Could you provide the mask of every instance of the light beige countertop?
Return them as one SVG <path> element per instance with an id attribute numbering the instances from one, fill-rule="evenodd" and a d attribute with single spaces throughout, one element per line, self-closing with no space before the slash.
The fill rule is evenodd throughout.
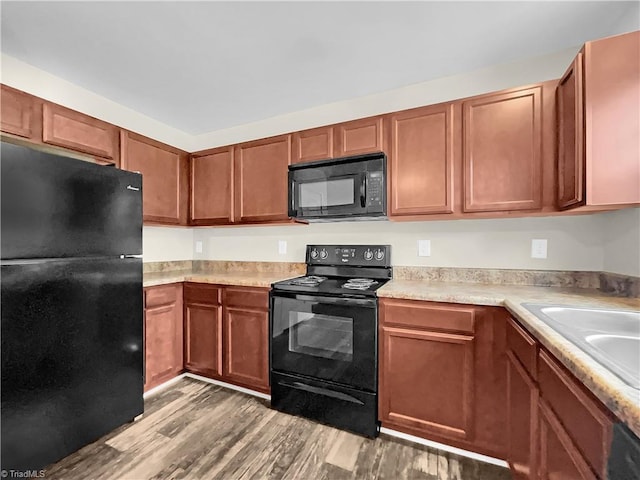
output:
<path id="1" fill-rule="evenodd" d="M 191 270 L 174 271 L 147 273 L 143 273 L 143 286 L 147 287 L 180 282 L 191 282 L 256 287 L 264 287 L 269 288 L 272 283 L 297 276 L 297 275 L 285 272 L 194 272 Z"/>
<path id="2" fill-rule="evenodd" d="M 583 307 L 606 308 L 640 311 L 640 299 L 607 296 L 591 289 L 564 288 L 431 282 L 420 280 L 393 280 L 377 291 L 379 297 L 497 306 L 503 306 L 548 350 L 621 420 L 640 437 L 640 391 L 632 388 L 586 353 L 522 306 L 523 303 L 538 303 L 559 304 Z"/>

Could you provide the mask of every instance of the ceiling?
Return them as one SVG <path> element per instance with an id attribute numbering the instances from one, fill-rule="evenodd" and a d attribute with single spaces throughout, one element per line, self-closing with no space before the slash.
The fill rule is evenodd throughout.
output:
<path id="1" fill-rule="evenodd" d="M 628 15 L 638 15 L 638 2 L 182 2 L 0 2 L 2 52 L 187 133 L 197 135 L 337 101 L 349 99 L 514 60 L 554 52 L 614 33 L 613 29 Z"/>

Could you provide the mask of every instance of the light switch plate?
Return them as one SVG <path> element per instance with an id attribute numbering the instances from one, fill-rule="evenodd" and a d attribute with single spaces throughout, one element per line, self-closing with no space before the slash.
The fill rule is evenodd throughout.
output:
<path id="1" fill-rule="evenodd" d="M 547 239 L 532 239 L 531 246 L 531 258 L 538 258 L 543 259 L 547 258 Z"/>
<path id="2" fill-rule="evenodd" d="M 431 244 L 430 240 L 418 240 L 418 256 L 427 257 L 431 256 Z"/>
<path id="3" fill-rule="evenodd" d="M 196 241 L 195 244 L 195 252 L 198 253 L 202 253 L 203 251 L 203 242 L 201 241 Z"/>
<path id="4" fill-rule="evenodd" d="M 285 255 L 287 252 L 287 241 L 285 240 L 279 240 L 278 243 L 278 253 L 281 255 Z"/>

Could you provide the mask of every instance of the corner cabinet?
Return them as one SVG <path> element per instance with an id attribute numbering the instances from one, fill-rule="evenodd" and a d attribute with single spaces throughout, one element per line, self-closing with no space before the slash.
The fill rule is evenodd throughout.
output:
<path id="1" fill-rule="evenodd" d="M 204 225 L 231 224 L 234 220 L 233 200 L 234 188 L 234 146 L 211 150 L 204 154 L 192 155 L 190 159 L 190 178 L 191 186 L 189 222 L 192 225 Z"/>
<path id="2" fill-rule="evenodd" d="M 557 204 L 560 209 L 580 207 L 591 210 L 605 210 L 618 207 L 640 204 L 640 69 L 640 30 L 586 43 L 560 81 L 556 93 L 558 132 L 558 181 Z"/>
<path id="3" fill-rule="evenodd" d="M 235 220 L 239 222 L 252 223 L 257 223 L 288 220 L 288 169 L 291 157 L 291 135 L 285 135 L 241 144 L 236 146 L 234 163 L 235 173 L 235 189 L 234 200 Z"/>
<path id="4" fill-rule="evenodd" d="M 380 302 L 380 322 L 379 415 L 383 426 L 436 441 L 503 458 L 505 453 L 503 412 L 505 403 L 504 373 L 504 319 L 497 309 L 462 305 L 382 298 Z"/>
<path id="5" fill-rule="evenodd" d="M 187 225 L 189 188 L 188 177 L 188 154 L 182 151 L 143 136 L 127 131 L 121 130 L 121 167 L 126 170 L 140 172 L 143 177 L 143 222 L 150 223 L 176 225 Z"/>
<path id="6" fill-rule="evenodd" d="M 453 199 L 454 149 L 460 137 L 454 125 L 454 115 L 459 115 L 459 105 L 448 103 L 399 112 L 391 114 L 389 120 L 391 143 L 388 165 L 390 189 L 389 208 L 389 215 L 396 218 L 405 215 L 420 215 L 453 212 Z"/>
<path id="7" fill-rule="evenodd" d="M 183 334 L 182 315 L 183 287 L 181 283 L 144 288 L 145 301 L 144 324 L 145 366 L 145 373 L 144 390 L 146 391 L 171 379 L 179 374 L 183 368 L 183 346 L 182 342 Z"/>

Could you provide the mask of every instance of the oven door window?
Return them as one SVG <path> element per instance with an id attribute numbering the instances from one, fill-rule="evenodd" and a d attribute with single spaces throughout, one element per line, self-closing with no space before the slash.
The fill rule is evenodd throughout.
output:
<path id="1" fill-rule="evenodd" d="M 302 312 L 289 312 L 289 351 L 300 354 L 349 362 L 353 361 L 353 318 Z"/>
<path id="2" fill-rule="evenodd" d="M 271 331 L 271 369 L 283 373 L 298 374 L 370 390 L 374 390 L 376 386 L 377 356 L 377 308 L 374 300 L 366 306 L 355 304 L 345 304 L 345 299 L 307 296 L 296 297 L 274 296 L 272 300 Z"/>

